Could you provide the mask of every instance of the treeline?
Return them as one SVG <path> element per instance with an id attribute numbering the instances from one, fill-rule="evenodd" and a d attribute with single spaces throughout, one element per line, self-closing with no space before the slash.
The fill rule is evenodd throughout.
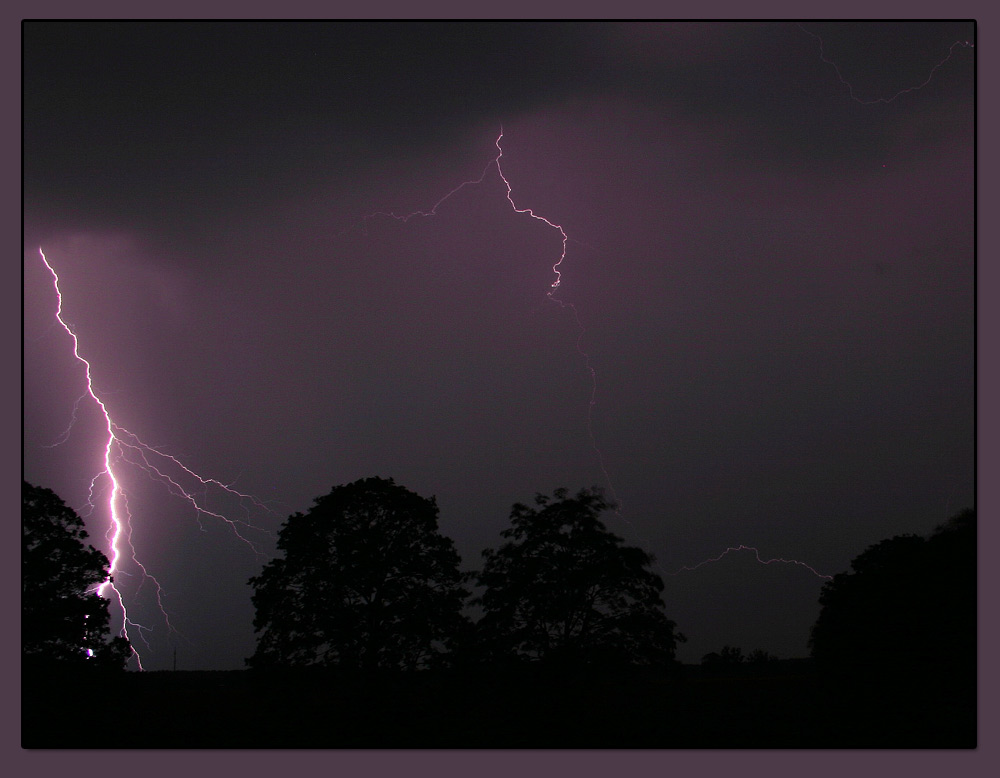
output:
<path id="1" fill-rule="evenodd" d="M 363 671 L 436 668 L 457 664 L 536 662 L 565 669 L 580 666 L 638 666 L 667 669 L 674 663 L 677 643 L 684 639 L 665 612 L 662 580 L 649 570 L 653 557 L 608 531 L 599 516 L 611 506 L 597 488 L 571 495 L 560 489 L 551 497 L 538 494 L 532 506 L 514 504 L 500 547 L 483 551 L 481 569 L 463 573 L 452 541 L 440 534 L 436 503 L 386 479 L 369 478 L 336 488 L 316 501 L 308 512 L 292 515 L 280 530 L 277 546 L 282 555 L 251 580 L 258 645 L 248 664 L 253 668 L 322 666 Z M 474 622 L 467 614 L 468 605 L 481 614 Z"/>
<path id="2" fill-rule="evenodd" d="M 276 557 L 250 580 L 258 647 L 246 663 L 252 668 L 332 667 L 361 670 L 413 670 L 486 663 L 537 663 L 562 667 L 607 665 L 670 669 L 683 636 L 666 613 L 662 579 L 650 569 L 653 558 L 609 531 L 599 517 L 612 507 L 598 488 L 536 496 L 533 505 L 514 504 L 499 547 L 483 550 L 480 569 L 463 573 L 454 543 L 439 531 L 437 503 L 387 479 L 374 477 L 335 487 L 304 513 L 291 514 L 279 531 Z M 883 677 L 887 670 L 909 675 L 947 666 L 951 674 L 974 674 L 976 651 L 976 513 L 966 509 L 927 537 L 904 534 L 871 546 L 822 588 L 820 615 L 810 634 L 811 655 L 823 672 L 841 679 Z M 126 641 L 108 636 L 108 601 L 95 593 L 108 576 L 107 557 L 87 544 L 82 520 L 50 490 L 22 484 L 22 656 L 25 663 L 53 662 L 80 666 L 123 667 L 131 652 Z M 759 649 L 744 657 L 741 649 L 727 646 L 701 660 L 708 667 L 767 662 L 775 658 Z"/>
<path id="3" fill-rule="evenodd" d="M 472 735 L 438 745 L 560 745 L 542 736 L 559 732 L 579 747 L 600 733 L 622 732 L 610 745 L 710 747 L 759 744 L 974 747 L 976 718 L 976 516 L 964 510 L 929 536 L 901 535 L 869 547 L 821 589 L 819 615 L 810 635 L 811 662 L 804 664 L 730 646 L 704 656 L 699 676 L 680 671 L 675 650 L 684 637 L 667 614 L 661 578 L 651 571 L 652 556 L 609 532 L 599 517 L 612 507 L 599 489 L 538 495 L 531 505 L 515 504 L 497 547 L 485 549 L 478 570 L 462 572 L 454 543 L 439 531 L 437 504 L 387 479 L 370 478 L 335 487 L 304 513 L 291 514 L 279 531 L 276 556 L 251 581 L 256 649 L 247 662 L 254 687 L 239 687 L 234 694 L 297 705 L 332 720 L 342 714 L 334 699 L 370 711 L 371 729 L 356 744 L 393 743 L 395 736 L 419 746 L 417 733 L 434 731 L 433 717 L 455 732 L 478 731 L 459 712 L 473 707 L 503 741 L 483 741 Z M 108 634 L 108 601 L 95 593 L 108 576 L 108 560 L 86 542 L 81 520 L 51 491 L 24 483 L 22 494 L 22 661 L 25 695 L 35 686 L 72 688 L 61 680 L 123 670 L 132 651 L 126 640 Z M 322 719 L 305 713 L 289 722 L 276 745 L 326 743 Z M 589 705 L 621 708 L 618 730 L 592 722 Z M 709 721 L 724 709 L 744 716 L 711 733 L 694 722 Z M 348 746 L 356 719 L 346 713 L 337 730 Z M 153 694 L 136 675 L 128 693 Z M 252 714 L 232 698 L 233 721 Z M 512 723 L 519 717 L 544 728 L 537 732 Z M 48 721 L 47 711 L 33 708 L 33 721 Z M 398 720 L 396 730 L 384 724 L 390 708 Z M 425 693 L 442 701 L 426 708 Z M 560 715 L 557 730 L 546 706 Z M 417 727 L 421 709 L 432 718 Z M 669 723 L 673 741 L 659 731 Z"/>

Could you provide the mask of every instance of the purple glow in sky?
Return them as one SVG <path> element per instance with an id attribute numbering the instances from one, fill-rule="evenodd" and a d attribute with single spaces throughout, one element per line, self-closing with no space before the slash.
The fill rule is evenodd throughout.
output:
<path id="1" fill-rule="evenodd" d="M 968 23 L 159 24 L 24 24 L 24 475 L 86 513 L 90 481 L 118 458 L 131 526 L 115 584 L 127 601 L 144 667 L 194 669 L 237 669 L 253 649 L 249 579 L 272 554 L 280 522 L 335 485 L 378 474 L 439 501 L 442 531 L 454 539 L 467 569 L 500 540 L 512 504 L 557 487 L 609 486 L 624 508 L 606 519 L 612 531 L 655 554 L 664 576 L 667 612 L 689 639 L 680 657 L 691 662 L 725 644 L 803 656 L 822 581 L 875 541 L 905 532 L 925 533 L 974 501 L 974 29 Z M 39 247 L 59 277 L 63 316 L 91 370 L 95 402 L 77 402 L 88 387 L 72 343 L 55 317 L 58 301 Z M 115 490 L 98 480 L 103 496 L 87 520 L 92 538 L 104 538 Z"/>

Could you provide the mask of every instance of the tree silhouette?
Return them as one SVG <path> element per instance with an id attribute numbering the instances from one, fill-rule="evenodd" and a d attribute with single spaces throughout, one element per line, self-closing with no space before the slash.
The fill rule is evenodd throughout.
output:
<path id="1" fill-rule="evenodd" d="M 480 643 L 486 657 L 538 660 L 566 666 L 604 664 L 669 666 L 673 661 L 677 642 L 684 640 L 664 613 L 662 580 L 648 569 L 654 559 L 639 548 L 623 546 L 623 540 L 608 531 L 598 516 L 611 507 L 599 489 L 582 490 L 574 497 L 568 497 L 565 488 L 554 491 L 554 501 L 540 494 L 535 497 L 535 508 L 516 503 L 511 510 L 511 527 L 500 534 L 507 540 L 499 549 L 483 551 L 484 564 L 476 579 L 485 590 L 473 603 L 481 605 L 484 613 L 476 628 Z"/>
<path id="2" fill-rule="evenodd" d="M 128 640 L 122 637 L 109 638 L 109 601 L 95 594 L 97 587 L 109 579 L 109 561 L 103 553 L 84 542 L 88 535 L 79 516 L 51 490 L 22 482 L 22 615 L 21 622 L 23 669 L 84 668 L 122 670 L 132 653 Z"/>
<path id="3" fill-rule="evenodd" d="M 268 563 L 260 575 L 250 579 L 256 611 L 254 626 L 259 635 L 256 651 L 247 663 L 252 667 L 281 666 L 334 666 L 353 669 L 414 669 L 437 663 L 465 621 L 460 611 L 468 594 L 461 586 L 460 560 L 451 540 L 439 534 L 436 503 L 395 484 L 392 479 L 370 478 L 334 488 L 328 495 L 316 499 L 307 514 L 295 513 L 281 526 L 277 546 L 285 555 Z"/>
<path id="4" fill-rule="evenodd" d="M 852 573 L 842 573 L 824 585 L 820 598 L 821 612 L 811 632 L 810 649 L 818 667 L 828 673 L 861 681 L 938 677 L 959 675 L 967 679 L 975 673 L 976 605 L 976 528 L 974 511 L 966 510 L 935 530 L 929 538 L 912 535 L 897 536 L 871 546 L 851 562 Z"/>

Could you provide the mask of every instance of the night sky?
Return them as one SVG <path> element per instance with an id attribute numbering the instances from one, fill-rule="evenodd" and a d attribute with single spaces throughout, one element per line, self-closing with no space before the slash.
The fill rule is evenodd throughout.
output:
<path id="1" fill-rule="evenodd" d="M 975 501 L 974 73 L 972 23 L 808 23 L 498 24 L 167 24 L 25 23 L 23 43 L 24 476 L 86 514 L 89 482 L 101 469 L 106 433 L 93 401 L 79 402 L 85 374 L 55 316 L 57 299 L 38 247 L 60 275 L 65 312 L 114 422 L 201 474 L 261 499 L 271 512 L 209 486 L 198 490 L 207 509 L 255 525 L 234 531 L 125 462 L 118 471 L 129 500 L 135 556 L 159 583 L 172 631 L 156 607 L 156 585 L 128 558 L 117 575 L 145 669 L 184 669 L 238 669 L 254 649 L 249 579 L 271 556 L 279 524 L 335 485 L 379 474 L 438 501 L 442 532 L 455 540 L 466 570 L 499 541 L 512 503 L 561 487 L 603 486 L 622 506 L 605 519 L 610 530 L 656 555 L 669 615 L 688 638 L 679 658 L 693 662 L 726 644 L 803 657 L 823 580 L 803 565 L 758 563 L 748 551 L 672 576 L 741 543 L 832 575 L 871 544 L 900 533 L 926 533 Z M 504 172 L 515 204 L 562 226 L 569 238 L 560 287 L 548 297 L 562 247 L 560 231 L 513 209 L 493 161 L 501 125 Z M 106 550 L 106 501 L 87 517 L 93 541 Z M 483 170 L 430 217 L 389 218 L 424 210 Z"/>

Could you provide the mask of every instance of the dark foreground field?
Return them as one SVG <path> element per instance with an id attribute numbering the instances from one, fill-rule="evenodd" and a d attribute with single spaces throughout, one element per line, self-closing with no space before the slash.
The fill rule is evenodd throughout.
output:
<path id="1" fill-rule="evenodd" d="M 728 673 L 707 674 L 697 667 L 684 667 L 670 678 L 623 674 L 571 678 L 527 670 L 344 678 L 325 673 L 177 672 L 129 673 L 108 679 L 22 678 L 22 745 L 26 748 L 685 748 L 971 748 L 976 746 L 974 694 L 961 697 L 946 690 L 924 695 L 916 682 L 903 689 L 853 689 L 820 681 L 807 663 L 791 661 L 754 668 L 741 666 Z"/>

